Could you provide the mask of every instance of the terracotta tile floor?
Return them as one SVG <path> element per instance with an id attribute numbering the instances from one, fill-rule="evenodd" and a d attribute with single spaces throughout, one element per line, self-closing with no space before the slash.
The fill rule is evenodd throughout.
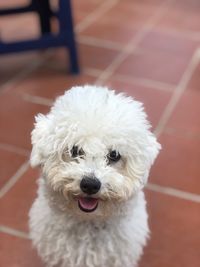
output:
<path id="1" fill-rule="evenodd" d="M 54 98 L 72 86 L 86 83 L 106 85 L 119 91 L 123 91 L 143 102 L 154 130 L 162 144 L 163 149 L 151 172 L 150 178 L 146 190 L 149 214 L 149 221 L 152 234 L 139 265 L 143 267 L 200 267 L 200 261 L 200 140 L 200 2 L 196 0 L 112 0 L 72 0 L 74 9 L 75 21 L 82 73 L 77 76 L 67 74 L 68 60 L 65 49 L 17 54 L 0 57 L 0 215 L 0 266 L 19 267 L 44 266 L 33 249 L 28 238 L 28 211 L 36 193 L 36 182 L 39 171 L 29 168 L 28 159 L 31 147 L 30 142 L 30 132 L 33 126 L 34 116 L 39 112 L 47 112 Z M 18 40 L 30 35 L 34 36 L 38 35 L 37 16 L 22 16 L 0 18 L 0 38 L 7 40 L 14 39 Z M 0 7 L 11 6 L 17 3 L 22 4 L 29 0 L 1 0 Z"/>

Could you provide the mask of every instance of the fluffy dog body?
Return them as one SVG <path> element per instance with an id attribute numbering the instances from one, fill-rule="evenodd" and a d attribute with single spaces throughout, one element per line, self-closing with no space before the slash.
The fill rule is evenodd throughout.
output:
<path id="1" fill-rule="evenodd" d="M 59 98 L 47 116 L 39 115 L 36 119 L 36 124 L 32 134 L 32 140 L 33 148 L 31 156 L 31 162 L 33 166 L 40 165 L 42 169 L 42 176 L 39 180 L 38 198 L 34 202 L 30 212 L 30 234 L 34 244 L 44 261 L 50 266 L 59 265 L 63 267 L 99 267 L 108 266 L 119 267 L 123 266 L 128 267 L 136 265 L 142 253 L 149 232 L 147 220 L 146 203 L 142 189 L 147 180 L 150 168 L 159 150 L 160 146 L 153 135 L 149 130 L 150 126 L 147 120 L 141 104 L 133 99 L 106 89 L 91 86 L 73 88 Z M 83 185 L 83 181 L 88 183 Z"/>

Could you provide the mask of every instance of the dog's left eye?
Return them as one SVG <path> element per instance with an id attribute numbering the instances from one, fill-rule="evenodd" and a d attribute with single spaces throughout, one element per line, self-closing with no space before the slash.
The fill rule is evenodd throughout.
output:
<path id="1" fill-rule="evenodd" d="M 71 157 L 74 158 L 79 157 L 84 155 L 84 152 L 82 148 L 79 149 L 78 146 L 73 146 L 73 147 L 70 152 L 71 153 Z"/>
<path id="2" fill-rule="evenodd" d="M 118 161 L 122 158 L 121 157 L 120 153 L 114 150 L 112 150 L 112 152 L 111 150 L 107 156 L 107 160 L 108 158 L 109 163 L 113 163 Z"/>

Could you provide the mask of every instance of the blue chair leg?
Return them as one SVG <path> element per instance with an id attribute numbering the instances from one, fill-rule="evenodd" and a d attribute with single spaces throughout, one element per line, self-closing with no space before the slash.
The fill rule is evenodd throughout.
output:
<path id="1" fill-rule="evenodd" d="M 79 74 L 80 71 L 78 61 L 77 54 L 77 50 L 75 42 L 73 42 L 73 44 L 72 42 L 68 48 L 69 50 L 70 66 L 70 72 L 74 74 Z"/>
<path id="2" fill-rule="evenodd" d="M 39 38 L 7 43 L 0 42 L 0 54 L 9 53 L 39 49 L 44 49 L 50 47 L 54 47 L 65 46 L 69 53 L 70 65 L 70 72 L 75 74 L 79 74 L 79 67 L 78 60 L 77 51 L 74 33 L 73 28 L 73 22 L 71 10 L 71 4 L 70 0 L 59 0 L 59 5 L 58 12 L 53 12 L 50 7 L 50 0 L 31 0 L 30 4 L 24 7 L 0 10 L 0 15 L 14 14 L 16 13 L 31 12 L 35 11 L 39 14 L 41 29 L 41 35 Z M 51 16 L 56 16 L 58 20 L 59 24 L 59 31 L 56 35 L 51 33 L 51 24 L 50 22 Z"/>
<path id="3" fill-rule="evenodd" d="M 70 0 L 59 0 L 60 6 L 59 4 L 59 9 L 58 16 L 60 24 L 60 31 L 66 41 L 66 45 L 68 52 L 69 50 L 70 66 L 70 72 L 74 74 L 78 74 L 80 70 L 79 69 L 78 58 L 76 45 L 73 28 L 73 20 L 71 10 L 71 4 Z"/>
<path id="4" fill-rule="evenodd" d="M 41 32 L 43 34 L 51 32 L 51 23 L 50 25 L 51 11 L 49 1 L 50 0 L 32 0 L 33 4 L 34 5 L 37 12 L 39 16 Z"/>

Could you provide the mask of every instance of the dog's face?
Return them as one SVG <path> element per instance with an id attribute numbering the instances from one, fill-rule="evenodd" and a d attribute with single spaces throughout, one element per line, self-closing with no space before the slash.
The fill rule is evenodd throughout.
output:
<path id="1" fill-rule="evenodd" d="M 33 166 L 41 165 L 49 197 L 57 208 L 83 217 L 92 218 L 96 216 L 106 217 L 119 212 L 119 207 L 121 207 L 141 189 L 147 180 L 150 168 L 160 148 L 160 146 L 153 135 L 149 130 L 149 126 L 141 104 L 121 94 L 116 95 L 113 91 L 110 91 L 105 88 L 97 88 L 93 86 L 87 86 L 73 88 L 57 100 L 50 112 L 47 116 L 39 115 L 36 119 L 36 123 L 35 128 L 32 133 L 32 140 L 33 148 L 31 156 L 31 162 Z"/>

